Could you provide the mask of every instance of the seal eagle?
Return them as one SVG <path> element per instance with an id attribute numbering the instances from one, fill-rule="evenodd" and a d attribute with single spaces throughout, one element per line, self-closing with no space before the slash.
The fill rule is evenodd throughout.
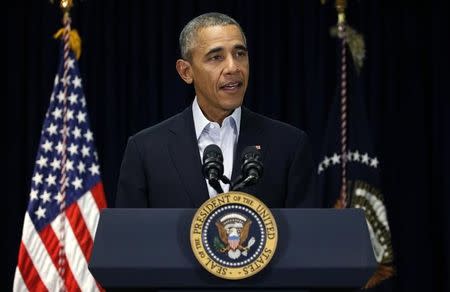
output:
<path id="1" fill-rule="evenodd" d="M 247 239 L 252 221 L 248 219 L 243 225 L 242 228 L 234 226 L 227 228 L 225 226 L 222 222 L 218 221 L 215 224 L 218 230 L 219 235 L 220 239 L 226 246 L 219 251 L 224 253 L 230 250 L 234 251 L 238 249 L 241 251 L 245 251 L 249 248 L 243 245 Z"/>

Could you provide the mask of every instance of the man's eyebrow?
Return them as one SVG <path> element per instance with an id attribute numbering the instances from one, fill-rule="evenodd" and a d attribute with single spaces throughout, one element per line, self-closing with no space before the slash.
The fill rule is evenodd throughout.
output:
<path id="1" fill-rule="evenodd" d="M 206 54 L 207 57 L 208 55 L 223 51 L 225 49 L 222 47 L 217 47 L 210 49 Z M 248 51 L 247 47 L 243 45 L 239 44 L 237 45 L 235 45 L 234 48 L 235 49 L 246 51 Z"/>
<path id="2" fill-rule="evenodd" d="M 247 47 L 243 45 L 237 45 L 233 48 L 235 49 L 244 50 L 244 51 L 248 51 Z"/>
<path id="3" fill-rule="evenodd" d="M 222 51 L 224 48 L 222 47 L 217 47 L 213 48 L 206 53 L 206 55 L 208 55 Z"/>

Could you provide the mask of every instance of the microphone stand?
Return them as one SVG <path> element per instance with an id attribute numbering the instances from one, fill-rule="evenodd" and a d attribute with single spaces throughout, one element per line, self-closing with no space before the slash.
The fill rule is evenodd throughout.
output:
<path id="1" fill-rule="evenodd" d="M 218 179 L 212 179 L 208 180 L 208 182 L 210 185 L 210 186 L 214 188 L 218 194 L 224 193 L 224 192 L 220 184 L 219 180 L 226 184 L 229 184 L 230 186 L 230 191 L 232 185 L 230 179 L 229 179 L 224 175 L 223 175 Z"/>
<path id="2" fill-rule="evenodd" d="M 239 177 L 236 182 L 235 182 L 232 184 L 230 184 L 230 189 L 233 191 L 237 191 L 241 189 L 250 183 L 252 183 L 252 181 L 256 179 L 256 177 L 252 175 L 249 175 L 248 177 L 243 180 L 242 181 L 242 177 Z"/>
<path id="3" fill-rule="evenodd" d="M 217 193 L 220 194 L 224 192 L 219 182 L 219 180 L 208 180 L 209 183 L 211 187 L 213 187 L 214 191 L 215 189 Z"/>

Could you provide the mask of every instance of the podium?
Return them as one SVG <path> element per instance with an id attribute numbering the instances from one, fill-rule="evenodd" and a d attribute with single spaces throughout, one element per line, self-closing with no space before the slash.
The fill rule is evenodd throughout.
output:
<path id="1" fill-rule="evenodd" d="M 195 209 L 104 209 L 101 214 L 95 238 L 93 250 L 89 265 L 89 269 L 97 281 L 105 288 L 157 288 L 196 289 L 205 288 L 210 289 L 227 288 L 252 289 L 265 288 L 288 289 L 341 288 L 361 288 L 377 268 L 363 211 L 359 209 L 272 209 L 278 228 L 278 245 L 274 256 L 268 266 L 252 277 L 240 280 L 227 280 L 216 277 L 201 267 L 191 250 L 189 232 Z"/>

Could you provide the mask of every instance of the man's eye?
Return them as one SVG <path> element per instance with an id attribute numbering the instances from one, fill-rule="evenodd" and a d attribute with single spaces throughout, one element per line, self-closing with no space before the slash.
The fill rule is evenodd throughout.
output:
<path id="1" fill-rule="evenodd" d="M 237 51 L 236 55 L 239 57 L 245 57 L 247 54 L 247 52 L 245 51 Z"/>
<path id="2" fill-rule="evenodd" d="M 219 55 L 214 55 L 210 57 L 210 60 L 214 61 L 217 60 L 221 60 L 221 56 Z"/>

